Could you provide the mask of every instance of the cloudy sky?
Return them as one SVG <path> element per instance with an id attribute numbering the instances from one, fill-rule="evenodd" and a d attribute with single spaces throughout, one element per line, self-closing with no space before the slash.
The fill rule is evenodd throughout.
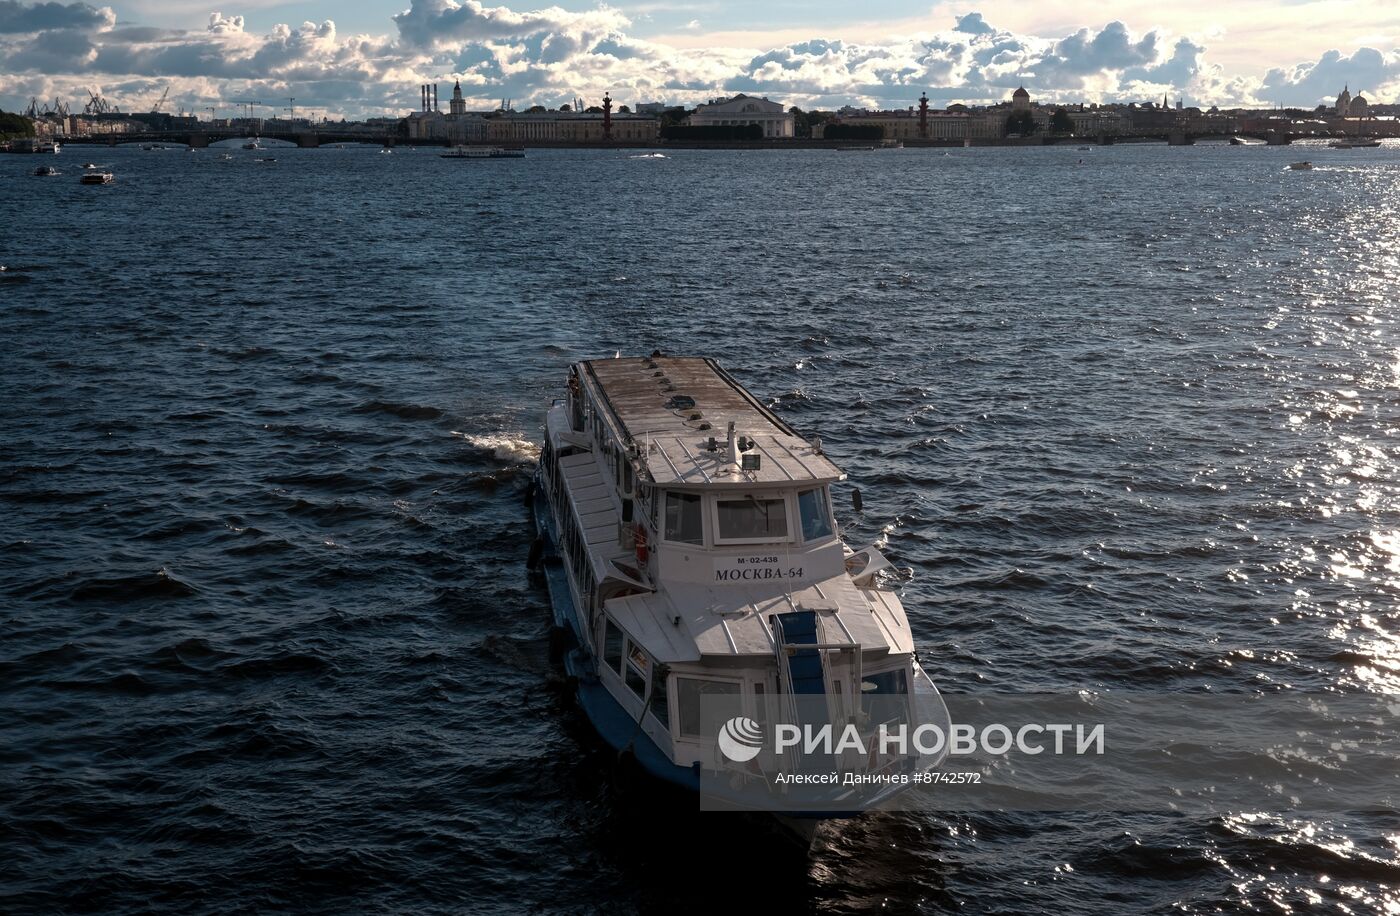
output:
<path id="1" fill-rule="evenodd" d="M 998 101 L 1022 83 L 1040 100 L 1136 100 L 1183 95 L 1189 104 L 1314 105 L 1333 98 L 1344 84 L 1378 102 L 1400 102 L 1400 2 L 1368 0 L 1115 0 L 1054 4 L 1012 0 L 935 2 L 904 0 L 645 0 L 612 4 L 566 0 L 550 5 L 524 0 L 132 0 L 99 6 L 85 2 L 0 0 L 0 109 L 22 109 L 32 96 L 82 103 L 89 87 L 128 110 L 147 110 L 168 85 L 171 107 L 230 114 L 233 99 L 256 98 L 340 117 L 404 113 L 417 107 L 419 83 L 438 82 L 443 107 L 455 79 L 476 107 L 493 107 L 503 98 L 555 107 L 578 96 L 595 102 L 607 89 L 619 102 L 664 101 L 679 105 L 741 90 L 805 107 L 906 107 L 924 90 L 937 103 Z"/>

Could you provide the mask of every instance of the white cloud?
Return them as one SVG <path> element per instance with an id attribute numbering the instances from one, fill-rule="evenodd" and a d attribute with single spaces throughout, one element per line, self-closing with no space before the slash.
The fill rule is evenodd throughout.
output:
<path id="1" fill-rule="evenodd" d="M 240 33 L 244 31 L 244 17 L 240 16 L 225 17 L 220 11 L 210 13 L 208 31 L 214 33 L 223 34 Z"/>
<path id="2" fill-rule="evenodd" d="M 1400 91 L 1400 53 L 1387 54 L 1373 48 L 1364 47 L 1347 56 L 1334 49 L 1325 53 L 1317 61 L 1298 63 L 1291 67 L 1271 69 L 1265 74 L 1259 92 L 1266 98 L 1301 98 L 1307 100 L 1324 101 L 1336 95 L 1341 88 L 1348 86 L 1353 94 L 1362 91 L 1372 93 L 1371 100 L 1393 102 Z"/>
<path id="3" fill-rule="evenodd" d="M 54 2 L 44 2 L 28 5 L 12 0 L 0 0 L 0 34 L 32 33 L 60 29 L 91 29 L 110 28 L 115 22 L 115 15 L 110 7 L 97 8 L 82 2 L 66 4 Z"/>
<path id="4" fill-rule="evenodd" d="M 763 94 L 805 107 L 855 104 L 905 107 L 925 91 L 937 102 L 1001 100 L 1023 82 L 1039 100 L 1138 100 L 1182 93 L 1193 103 L 1315 104 L 1347 83 L 1381 101 L 1391 101 L 1400 85 L 1400 56 L 1368 48 L 1323 54 L 1316 60 L 1270 69 L 1263 76 L 1224 72 L 1211 50 L 1231 39 L 1218 33 L 1173 34 L 1161 29 L 1135 31 L 1122 20 L 1037 34 L 1003 29 L 975 10 L 896 37 L 813 37 L 768 47 L 689 46 L 635 37 L 627 15 L 607 5 L 577 12 L 553 6 L 521 12 L 472 0 L 416 0 L 392 19 L 395 35 L 341 35 L 331 20 L 250 33 L 242 16 L 213 11 L 205 29 L 188 31 L 118 25 L 110 9 L 81 4 L 0 2 L 0 103 L 13 108 L 33 95 L 83 100 L 85 85 L 100 83 L 114 96 L 148 97 L 167 82 L 177 103 L 198 109 L 231 97 L 296 95 L 299 104 L 354 116 L 415 108 L 417 83 L 459 80 L 482 108 L 504 96 L 554 105 L 578 95 L 596 99 L 606 90 L 623 102 L 659 99 L 690 103 L 727 92 Z"/>

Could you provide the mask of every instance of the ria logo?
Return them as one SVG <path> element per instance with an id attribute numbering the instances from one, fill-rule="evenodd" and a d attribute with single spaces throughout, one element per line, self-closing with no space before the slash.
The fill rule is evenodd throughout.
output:
<path id="1" fill-rule="evenodd" d="M 762 748 L 763 734 L 761 727 L 752 719 L 742 716 L 737 716 L 727 721 L 718 734 L 717 742 L 721 751 L 730 760 L 737 763 L 745 763 L 757 756 Z"/>

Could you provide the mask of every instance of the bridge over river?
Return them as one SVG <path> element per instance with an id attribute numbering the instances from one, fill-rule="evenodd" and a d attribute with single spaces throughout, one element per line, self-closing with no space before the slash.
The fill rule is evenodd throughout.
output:
<path id="1" fill-rule="evenodd" d="M 62 139 L 63 144 L 87 144 L 112 146 L 131 143 L 171 143 L 200 148 L 223 141 L 277 140 L 287 142 L 303 148 L 314 148 L 324 145 L 351 143 L 369 143 L 387 146 L 421 142 L 408 140 L 391 131 L 318 129 L 286 130 L 262 130 L 255 136 L 243 129 L 200 128 L 162 131 L 156 130 L 75 136 Z M 442 141 L 422 141 L 432 145 L 445 145 Z"/>

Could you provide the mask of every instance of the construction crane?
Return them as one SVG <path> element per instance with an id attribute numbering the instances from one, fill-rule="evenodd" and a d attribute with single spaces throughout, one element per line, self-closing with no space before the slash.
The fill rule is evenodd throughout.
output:
<path id="1" fill-rule="evenodd" d="M 169 89 L 169 85 L 167 84 L 160 98 L 156 101 L 151 110 L 151 114 L 158 114 L 163 106 L 168 96 Z"/>
<path id="2" fill-rule="evenodd" d="M 28 107 L 24 113 L 26 117 L 33 119 L 53 115 L 66 118 L 69 114 L 69 109 L 66 103 L 56 97 L 52 103 L 40 103 L 37 97 L 32 97 Z"/>
<path id="3" fill-rule="evenodd" d="M 245 107 L 245 111 L 246 117 L 251 121 L 254 117 L 254 110 L 256 106 L 261 106 L 265 104 L 258 100 L 230 100 L 231 104 L 239 105 Z"/>
<path id="4" fill-rule="evenodd" d="M 84 108 L 85 114 L 94 115 L 117 113 L 120 111 L 119 107 L 109 102 L 91 89 L 87 89 L 90 97 Z"/>

